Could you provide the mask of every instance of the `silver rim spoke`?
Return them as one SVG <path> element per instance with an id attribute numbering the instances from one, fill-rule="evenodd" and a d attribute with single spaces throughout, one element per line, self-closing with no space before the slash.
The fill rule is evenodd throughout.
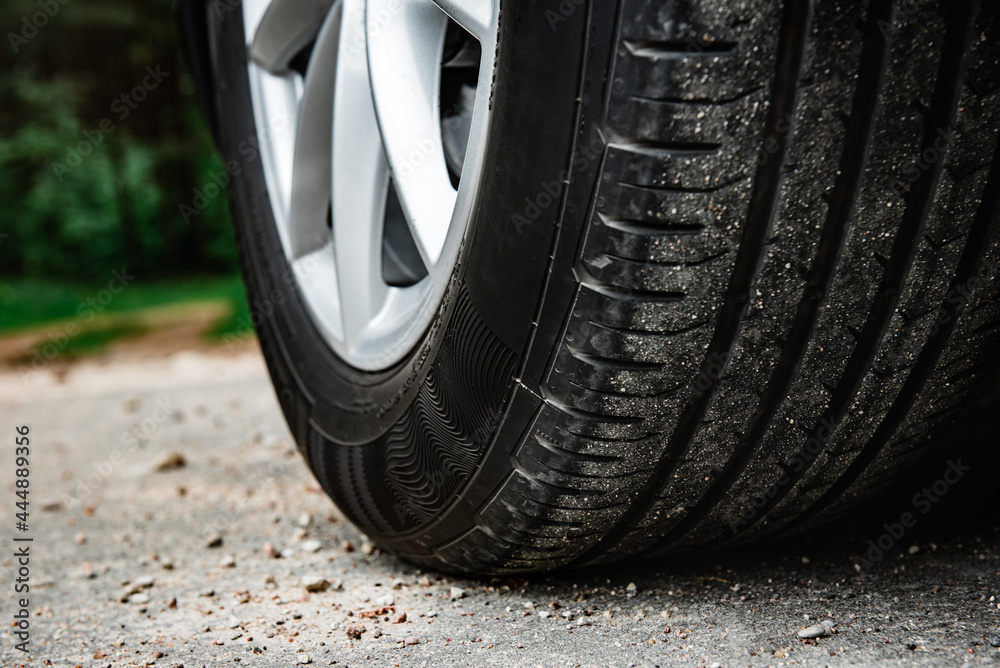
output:
<path id="1" fill-rule="evenodd" d="M 425 263 L 430 268 L 437 264 L 449 227 L 457 193 L 450 181 L 444 155 L 438 106 L 436 102 L 439 85 L 439 67 L 447 22 L 447 16 L 427 0 L 410 0 L 399 7 L 399 15 L 381 25 L 375 18 L 385 14 L 398 0 L 369 0 L 367 28 L 369 72 L 380 130 L 389 163 L 404 212 Z"/>
<path id="2" fill-rule="evenodd" d="M 369 85 L 369 76 L 364 58 L 355 53 L 345 52 L 337 64 L 337 85 L 334 97 L 333 130 L 333 229 L 336 263 L 341 295 L 349 297 L 341 300 L 345 344 L 349 351 L 359 340 L 359 335 L 370 323 L 385 301 L 387 287 L 380 279 L 381 245 L 385 200 L 389 182 L 388 168 L 384 157 Z M 348 35 L 364 25 L 364 4 L 355 0 L 345 0 L 343 32 Z"/>
<path id="3" fill-rule="evenodd" d="M 331 200 L 331 158 L 332 130 L 330 119 L 333 113 L 336 66 L 341 24 L 341 7 L 339 3 L 330 14 L 318 36 L 313 55 L 321 62 L 331 62 L 334 66 L 310 69 L 306 77 L 299 115 L 298 132 L 296 136 L 288 235 L 291 259 L 297 259 L 330 243 L 330 232 L 325 221 Z"/>
<path id="4" fill-rule="evenodd" d="M 495 0 L 433 0 L 438 6 L 477 39 L 483 43 L 491 42 L 496 33 L 496 11 L 494 5 Z"/>
<path id="5" fill-rule="evenodd" d="M 361 370 L 381 370 L 401 361 L 419 340 L 436 313 L 453 269 L 474 201 L 480 174 L 497 18 L 494 0 L 244 0 L 251 92 L 260 143 L 260 158 L 281 243 L 314 323 L 336 354 Z M 274 130 L 274 116 L 285 118 L 285 127 Z M 449 99 L 449 109 L 442 117 L 442 95 Z M 448 68 L 447 87 L 442 82 L 442 68 Z"/>
<path id="6" fill-rule="evenodd" d="M 255 34 L 250 50 L 251 57 L 257 64 L 273 74 L 282 74 L 287 73 L 291 59 L 313 40 L 324 20 L 330 12 L 335 0 L 273 0 L 267 9 Z"/>

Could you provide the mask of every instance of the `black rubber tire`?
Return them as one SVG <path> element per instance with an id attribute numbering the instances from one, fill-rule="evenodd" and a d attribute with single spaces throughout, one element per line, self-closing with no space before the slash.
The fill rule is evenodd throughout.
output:
<path id="1" fill-rule="evenodd" d="M 281 258 L 261 171 L 255 159 L 241 16 L 226 2 L 209 8 L 223 153 L 242 167 L 230 190 L 242 260 L 259 339 L 291 430 L 320 483 L 344 512 L 379 545 L 432 568 L 471 573 L 527 572 L 739 542 L 815 525 L 870 497 L 923 452 L 974 391 L 978 377 L 997 361 L 997 296 L 1000 94 L 1000 24 L 996 3 L 802 0 L 503 0 L 487 154 L 488 173 L 450 290 L 426 338 L 398 368 L 376 375 L 354 371 L 329 352 L 313 329 Z"/>

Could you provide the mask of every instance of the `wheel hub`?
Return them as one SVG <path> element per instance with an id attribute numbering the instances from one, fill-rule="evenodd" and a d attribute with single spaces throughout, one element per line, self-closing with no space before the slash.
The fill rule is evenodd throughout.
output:
<path id="1" fill-rule="evenodd" d="M 294 280 L 322 337 L 343 360 L 364 371 L 378 371 L 398 364 L 416 346 L 436 314 L 454 270 L 481 176 L 498 18 L 494 0 L 247 0 L 243 4 L 249 59 L 248 70 L 261 159 L 277 231 Z"/>

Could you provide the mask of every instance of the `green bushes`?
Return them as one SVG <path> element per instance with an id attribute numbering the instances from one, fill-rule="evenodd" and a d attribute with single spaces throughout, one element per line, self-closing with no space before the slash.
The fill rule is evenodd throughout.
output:
<path id="1" fill-rule="evenodd" d="M 25 27 L 41 9 L 36 0 L 6 0 L 0 7 L 0 28 L 5 36 L 0 59 L 0 218 L 0 276 L 90 281 L 124 265 L 147 280 L 235 272 L 235 251 L 224 198 L 216 198 L 188 225 L 178 211 L 222 167 L 195 107 L 194 89 L 181 59 L 171 3 L 167 0 L 130 3 L 119 0 L 67 0 L 48 3 L 58 7 L 34 33 Z"/>

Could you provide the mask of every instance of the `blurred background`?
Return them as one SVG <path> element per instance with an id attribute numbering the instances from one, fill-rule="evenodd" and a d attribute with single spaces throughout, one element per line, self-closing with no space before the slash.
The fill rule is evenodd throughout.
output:
<path id="1" fill-rule="evenodd" d="M 0 72 L 0 319 L 0 364 L 17 367 L 95 354 L 118 342 L 160 332 L 159 348 L 172 347 L 162 334 L 173 332 L 179 346 L 225 344 L 251 337 L 225 195 L 210 185 L 221 164 L 196 103 L 195 89 L 180 50 L 172 0 L 136 3 L 119 0 L 5 0 L 0 5 L 0 22 L 4 36 Z M 182 216 L 182 204 L 192 208 Z"/>

